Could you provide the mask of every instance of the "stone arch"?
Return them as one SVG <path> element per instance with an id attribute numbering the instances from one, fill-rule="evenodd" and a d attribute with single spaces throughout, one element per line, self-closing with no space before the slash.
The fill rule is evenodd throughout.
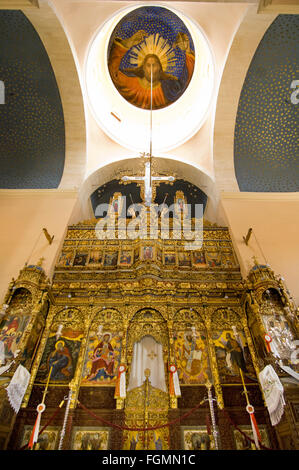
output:
<path id="1" fill-rule="evenodd" d="M 97 169 L 88 176 L 82 185 L 79 192 L 79 199 L 77 207 L 73 214 L 71 223 L 75 224 L 83 220 L 95 219 L 95 217 L 90 198 L 94 191 L 101 186 L 108 183 L 125 174 L 136 175 L 136 165 L 138 162 L 136 158 L 130 158 L 123 156 L 121 160 L 110 163 Z M 204 215 L 210 222 L 216 222 L 216 206 L 215 187 L 214 182 L 210 176 L 201 168 L 178 160 L 174 158 L 155 158 L 155 170 L 163 174 L 168 174 L 170 165 L 172 170 L 176 175 L 176 179 L 182 179 L 193 184 L 203 191 L 207 197 L 207 201 Z"/>
<path id="2" fill-rule="evenodd" d="M 273 15 L 256 15 L 256 6 L 252 5 L 248 9 L 233 40 L 224 69 L 217 99 L 214 132 L 214 164 L 217 189 L 219 196 L 221 191 L 239 191 L 234 165 L 234 141 L 235 123 L 239 100 L 240 95 L 247 71 L 254 54 L 265 32 L 273 20 Z"/>
<path id="3" fill-rule="evenodd" d="M 76 58 L 72 50 L 71 41 L 68 36 L 68 32 L 64 29 L 62 20 L 58 16 L 54 6 L 51 5 L 52 2 L 42 2 L 38 8 L 30 8 L 22 10 L 37 32 L 42 41 L 50 60 L 54 72 L 62 103 L 65 129 L 65 159 L 63 172 L 58 189 L 67 189 L 72 190 L 83 182 L 86 160 L 86 129 L 83 97 L 78 73 L 77 69 Z"/>

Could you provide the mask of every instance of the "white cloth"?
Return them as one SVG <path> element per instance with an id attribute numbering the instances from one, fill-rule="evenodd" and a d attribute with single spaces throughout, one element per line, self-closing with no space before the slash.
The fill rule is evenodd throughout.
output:
<path id="1" fill-rule="evenodd" d="M 271 424 L 274 426 L 278 424 L 283 416 L 285 403 L 284 396 L 284 389 L 281 383 L 279 378 L 274 369 L 271 365 L 267 365 L 259 374 L 259 378 L 263 391 L 266 403 L 267 408 L 270 416 Z"/>
<path id="2" fill-rule="evenodd" d="M 7 391 L 9 401 L 16 414 L 19 411 L 23 398 L 28 386 L 30 378 L 30 374 L 24 366 L 19 365 L 6 389 Z"/>
<path id="3" fill-rule="evenodd" d="M 128 389 L 128 391 L 140 386 L 144 383 L 145 379 L 144 373 L 145 369 L 150 369 L 150 375 L 149 380 L 152 386 L 166 392 L 165 371 L 164 366 L 162 345 L 156 342 L 154 338 L 150 336 L 145 336 L 141 341 L 134 344 L 133 353 L 133 357 L 131 367 Z"/>
<path id="4" fill-rule="evenodd" d="M 121 365 L 119 369 L 119 397 L 122 398 L 126 398 L 126 369 L 124 365 Z"/>
<path id="5" fill-rule="evenodd" d="M 181 391 L 179 381 L 178 374 L 176 370 L 173 374 L 173 380 L 175 396 L 178 397 L 182 396 L 181 395 Z"/>

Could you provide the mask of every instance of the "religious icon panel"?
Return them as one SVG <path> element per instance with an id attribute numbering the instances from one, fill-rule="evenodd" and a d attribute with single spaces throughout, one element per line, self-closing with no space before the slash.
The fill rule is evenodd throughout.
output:
<path id="1" fill-rule="evenodd" d="M 104 261 L 104 266 L 115 266 L 117 265 L 118 255 L 118 251 L 113 251 L 115 252 L 110 251 L 112 252 L 105 252 Z"/>
<path id="2" fill-rule="evenodd" d="M 56 450 L 58 447 L 59 434 L 61 429 L 58 427 L 52 427 L 48 427 L 39 435 L 37 443 L 35 445 L 34 450 L 39 450 L 43 451 Z M 33 428 L 33 426 L 25 426 L 22 440 L 21 445 L 21 449 L 28 444 L 30 439 Z"/>
<path id="3" fill-rule="evenodd" d="M 211 268 L 216 267 L 220 267 L 221 265 L 221 253 L 215 252 L 206 252 L 206 257 L 208 264 L 209 267 Z"/>
<path id="4" fill-rule="evenodd" d="M 228 252 L 222 252 L 221 256 L 222 266 L 226 268 L 232 268 L 237 265 L 236 264 L 233 254 L 234 253 Z"/>
<path id="5" fill-rule="evenodd" d="M 18 352 L 19 344 L 25 331 L 30 319 L 31 308 L 32 300 L 31 293 L 26 289 L 21 288 L 16 291 L 13 297 L 7 312 L 7 314 L 0 323 L 0 365 L 6 365 L 13 360 L 17 353 Z"/>
<path id="6" fill-rule="evenodd" d="M 90 331 L 85 360 L 82 377 L 81 385 L 106 385 L 115 384 L 117 376 L 117 372 L 120 361 L 121 351 L 121 333 L 111 331 L 99 324 L 99 327 Z"/>
<path id="7" fill-rule="evenodd" d="M 30 318 L 29 315 L 23 316 L 22 312 L 14 313 L 12 312 L 3 322 L 1 326 L 0 342 L 1 346 L 0 354 L 1 364 L 5 364 L 8 360 L 13 360 L 18 349 L 18 345 L 25 330 Z"/>
<path id="8" fill-rule="evenodd" d="M 189 328 L 185 330 L 177 331 L 174 336 L 174 340 L 175 358 L 178 371 L 179 380 L 181 384 L 201 384 L 206 382 L 208 378 L 208 370 L 209 366 L 208 359 L 208 352 L 206 338 L 204 331 Z"/>
<path id="9" fill-rule="evenodd" d="M 176 253 L 174 252 L 168 252 L 164 253 L 164 261 L 165 265 L 171 266 L 176 264 Z"/>
<path id="10" fill-rule="evenodd" d="M 206 426 L 182 426 L 181 430 L 182 440 L 182 448 L 185 450 L 215 450 L 215 445 L 213 437 L 211 433 L 209 434 Z"/>
<path id="11" fill-rule="evenodd" d="M 240 425 L 239 428 L 242 432 L 238 431 L 239 430 L 234 429 L 234 438 L 235 442 L 236 450 L 257 450 L 254 442 L 254 438 L 252 428 L 249 426 Z M 262 441 L 262 443 L 266 448 L 270 446 L 268 437 L 267 432 L 264 426 L 259 425 L 259 430 Z"/>
<path id="12" fill-rule="evenodd" d="M 130 250 L 123 250 L 120 252 L 119 265 L 122 266 L 130 266 L 132 263 L 133 256 L 132 255 L 132 251 Z"/>
<path id="13" fill-rule="evenodd" d="M 90 252 L 88 264 L 93 265 L 100 265 L 102 262 L 102 258 L 103 256 L 102 251 L 97 250 L 93 250 Z"/>
<path id="14" fill-rule="evenodd" d="M 207 266 L 207 264 L 204 252 L 202 251 L 195 251 L 192 253 L 193 259 L 192 258 L 193 265 L 197 268 L 206 268 Z"/>
<path id="15" fill-rule="evenodd" d="M 72 251 L 66 251 L 62 252 L 58 262 L 57 266 L 63 267 L 67 267 L 72 265 L 74 254 L 75 253 L 71 250 Z"/>
<path id="16" fill-rule="evenodd" d="M 74 427 L 73 431 L 72 440 L 72 450 L 82 450 L 86 451 L 91 450 L 95 451 L 108 449 L 109 435 L 109 428 L 95 427 Z"/>
<path id="17" fill-rule="evenodd" d="M 242 383 L 242 374 L 245 382 L 256 382 L 256 376 L 250 354 L 247 342 L 243 331 L 235 331 L 228 329 L 223 329 L 225 330 L 214 331 L 212 337 L 215 349 L 219 374 L 221 383 Z"/>
<path id="18" fill-rule="evenodd" d="M 154 256 L 154 247 L 152 246 L 144 246 L 146 247 L 142 247 L 142 259 L 145 260 L 153 260 Z"/>
<path id="19" fill-rule="evenodd" d="M 124 431 L 123 450 L 167 450 L 169 447 L 169 435 L 168 430 L 164 428 L 161 428 L 156 430 L 144 432 L 140 431 Z"/>
<path id="20" fill-rule="evenodd" d="M 178 262 L 179 266 L 184 267 L 190 267 L 191 265 L 191 257 L 190 253 L 186 252 L 179 252 L 178 255 Z"/>
<path id="21" fill-rule="evenodd" d="M 288 360 L 295 351 L 297 346 L 294 335 L 290 328 L 285 316 L 278 313 L 273 308 L 273 313 L 262 314 L 261 317 L 265 330 L 271 339 L 270 344 L 271 351 L 278 357 L 282 360 L 283 359 Z M 294 361 L 291 366 L 294 370 L 299 370 L 298 364 Z"/>
<path id="22" fill-rule="evenodd" d="M 80 252 L 76 253 L 73 263 L 73 266 L 85 266 L 87 260 L 88 254 L 88 253 L 87 253 Z"/>
<path id="23" fill-rule="evenodd" d="M 50 334 L 46 344 L 39 368 L 36 379 L 39 382 L 46 382 L 50 374 L 50 383 L 69 383 L 74 376 L 75 371 L 82 340 L 83 332 L 67 327 L 66 327 L 61 330 L 61 334 L 53 331 Z"/>
<path id="24" fill-rule="evenodd" d="M 32 328 L 28 339 L 25 347 L 22 354 L 21 364 L 28 369 L 29 371 L 33 362 L 36 350 L 36 346 L 38 345 L 43 329 L 45 321 L 46 316 L 48 312 L 48 303 L 45 303 L 39 315 L 37 316 Z"/>

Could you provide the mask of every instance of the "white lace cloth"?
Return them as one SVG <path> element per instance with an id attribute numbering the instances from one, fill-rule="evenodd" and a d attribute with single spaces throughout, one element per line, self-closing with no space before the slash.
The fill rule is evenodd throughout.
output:
<path id="1" fill-rule="evenodd" d="M 19 411 L 23 398 L 28 386 L 30 378 L 30 374 L 24 366 L 19 365 L 6 389 L 8 396 L 9 401 L 16 414 Z"/>
<path id="2" fill-rule="evenodd" d="M 269 413 L 271 422 L 273 426 L 277 425 L 280 421 L 283 415 L 284 411 L 285 402 L 284 397 L 284 390 L 279 378 L 274 369 L 271 365 L 267 365 L 259 374 L 259 378 L 263 391 L 267 408 Z"/>

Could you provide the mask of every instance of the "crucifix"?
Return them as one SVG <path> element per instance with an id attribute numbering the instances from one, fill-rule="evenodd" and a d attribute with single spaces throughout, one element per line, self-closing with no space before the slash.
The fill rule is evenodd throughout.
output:
<path id="1" fill-rule="evenodd" d="M 152 65 L 151 67 L 151 83 L 150 94 L 151 92 L 150 99 L 150 149 L 149 153 L 142 153 L 141 156 L 146 157 L 145 166 L 145 172 L 144 176 L 123 176 L 122 179 L 124 181 L 143 181 L 145 186 L 144 185 L 145 205 L 148 207 L 150 207 L 152 203 L 152 183 L 156 181 L 161 181 L 159 182 L 166 181 L 171 182 L 176 179 L 172 176 L 164 176 L 166 177 L 158 176 L 152 176 L 151 164 L 152 156 Z"/>

